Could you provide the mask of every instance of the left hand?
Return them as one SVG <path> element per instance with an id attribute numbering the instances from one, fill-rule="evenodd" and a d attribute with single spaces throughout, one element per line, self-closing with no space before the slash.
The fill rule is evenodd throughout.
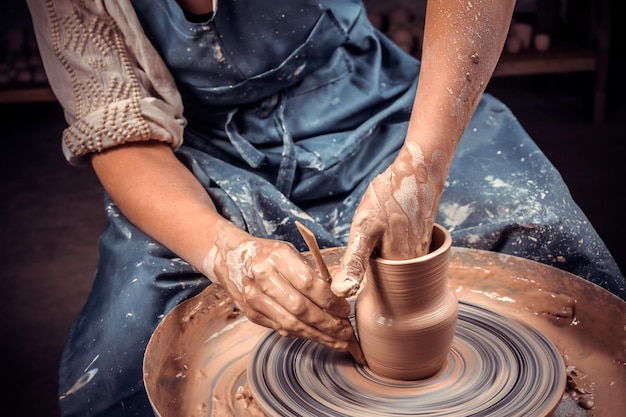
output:
<path id="1" fill-rule="evenodd" d="M 428 250 L 437 206 L 447 173 L 447 158 L 435 152 L 427 162 L 417 144 L 407 144 L 402 149 L 393 164 L 371 182 L 364 195 L 356 211 L 352 224 L 349 240 L 343 257 L 333 278 L 332 289 L 339 296 L 349 296 L 355 294 L 364 276 L 371 254 L 378 248 L 380 257 L 390 259 L 410 259 L 426 254 Z"/>

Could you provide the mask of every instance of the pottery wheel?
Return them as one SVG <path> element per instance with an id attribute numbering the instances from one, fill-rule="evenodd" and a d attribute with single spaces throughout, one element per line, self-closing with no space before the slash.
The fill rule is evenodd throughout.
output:
<path id="1" fill-rule="evenodd" d="M 544 336 L 530 327 L 509 319 L 477 305 L 461 302 L 455 338 L 446 364 L 437 374 L 430 378 L 418 381 L 399 381 L 380 377 L 354 361 L 349 355 L 336 352 L 310 341 L 299 339 L 286 339 L 274 332 L 268 333 L 253 351 L 247 373 L 248 381 L 256 401 L 265 413 L 272 416 L 436 416 L 440 415 L 453 416 L 541 416 L 549 414 L 559 404 L 565 384 L 565 369 L 559 352 Z"/>
<path id="2" fill-rule="evenodd" d="M 457 323 L 457 334 L 446 365 L 434 377 L 418 382 L 399 382 L 380 378 L 354 363 L 351 357 L 303 340 L 282 339 L 268 329 L 255 324 L 235 312 L 233 302 L 221 287 L 212 285 L 200 294 L 180 304 L 165 316 L 151 338 L 144 357 L 144 380 L 147 393 L 157 417 L 227 417 L 357 415 L 361 416 L 392 415 L 522 415 L 564 417 L 611 417 L 623 414 L 626 404 L 626 303 L 600 287 L 564 271 L 527 260 L 497 253 L 461 248 L 452 248 L 449 285 L 460 301 L 460 319 Z M 324 252 L 327 266 L 339 263 L 342 251 Z M 554 412 L 549 410 L 561 398 Z"/>

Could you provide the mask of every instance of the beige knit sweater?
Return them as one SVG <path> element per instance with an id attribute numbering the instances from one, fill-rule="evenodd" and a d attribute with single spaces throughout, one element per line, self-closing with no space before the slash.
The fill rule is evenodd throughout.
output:
<path id="1" fill-rule="evenodd" d="M 129 0 L 27 0 L 30 10 L 41 55 L 49 82 L 58 100 L 64 109 L 68 127 L 63 134 L 62 141 L 64 156 L 74 165 L 88 160 L 88 155 L 126 142 L 156 140 L 170 143 L 174 149 L 181 145 L 183 129 L 185 125 L 182 102 L 171 74 L 162 60 L 145 35 Z"/>

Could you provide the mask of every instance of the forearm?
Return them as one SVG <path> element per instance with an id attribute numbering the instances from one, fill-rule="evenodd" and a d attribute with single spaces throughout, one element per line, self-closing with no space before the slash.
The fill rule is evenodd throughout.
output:
<path id="1" fill-rule="evenodd" d="M 347 251 L 334 284 L 338 294 L 345 294 L 354 291 L 364 273 L 364 265 L 375 247 L 379 248 L 380 256 L 391 259 L 406 259 L 426 254 L 430 244 L 430 232 L 436 216 L 439 201 L 457 145 L 497 64 L 507 34 L 514 5 L 514 0 L 479 0 L 468 2 L 456 0 L 428 0 L 420 76 L 405 143 L 393 164 L 370 184 L 354 217 Z"/>
<path id="2" fill-rule="evenodd" d="M 147 143 L 126 144 L 92 156 L 92 166 L 106 191 L 128 219 L 143 231 L 206 274 L 213 271 L 204 271 L 205 258 L 213 247 L 219 230 L 233 228 L 232 233 L 244 233 L 219 215 L 209 195 L 188 169 L 177 159 L 169 145 L 152 141 Z"/>
<path id="3" fill-rule="evenodd" d="M 515 0 L 478 0 L 469 2 L 457 0 L 428 0 L 420 77 L 406 141 L 418 143 L 427 160 L 434 151 L 443 151 L 451 160 L 455 148 L 480 99 L 491 77 L 499 59 L 507 34 L 515 4 Z"/>

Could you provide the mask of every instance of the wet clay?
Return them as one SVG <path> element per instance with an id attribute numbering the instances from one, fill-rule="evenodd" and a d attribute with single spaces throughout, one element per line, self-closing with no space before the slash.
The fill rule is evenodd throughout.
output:
<path id="1" fill-rule="evenodd" d="M 447 285 L 447 274 L 450 256 L 451 238 L 447 230 L 438 224 L 433 227 L 431 248 L 427 255 L 408 260 L 391 260 L 374 256 L 370 261 L 370 273 L 366 282 L 356 297 L 355 308 L 356 323 L 360 344 L 368 366 L 372 372 L 388 378 L 406 380 L 416 380 L 432 376 L 442 367 L 448 356 L 455 332 L 458 308 L 457 298 Z"/>
<path id="2" fill-rule="evenodd" d="M 558 349 L 565 368 L 567 383 L 561 402 L 553 413 L 556 417 L 587 415 L 610 417 L 620 414 L 626 406 L 626 319 L 626 303 L 608 292 L 567 272 L 519 258 L 490 252 L 452 247 L 448 283 L 461 302 L 470 302 L 537 330 Z M 247 376 L 251 358 L 260 342 L 272 332 L 234 313 L 232 301 L 219 286 L 211 286 L 200 295 L 183 303 L 166 316 L 150 340 L 144 360 L 144 379 L 149 397 L 157 415 L 164 417 L 191 416 L 259 416 L 264 414 L 254 400 Z M 441 384 L 431 385 L 431 391 L 440 396 L 441 411 L 445 413 L 447 393 Z M 324 253 L 330 270 L 341 256 L 340 252 Z M 471 375 L 476 370 L 470 359 L 465 363 Z M 339 354 L 324 347 L 326 354 Z M 342 354 L 353 364 L 349 354 Z M 431 382 L 437 376 L 422 381 Z"/>

